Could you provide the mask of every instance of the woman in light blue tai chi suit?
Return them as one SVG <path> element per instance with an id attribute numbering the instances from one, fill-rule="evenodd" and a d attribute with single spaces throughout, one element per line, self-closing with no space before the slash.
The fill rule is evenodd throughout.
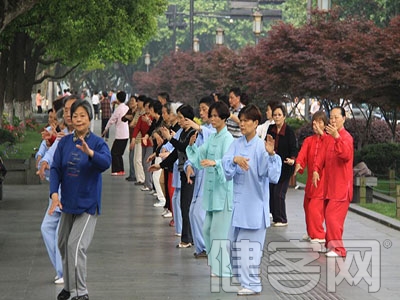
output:
<path id="1" fill-rule="evenodd" d="M 228 106 L 222 102 L 215 102 L 209 108 L 209 116 L 212 126 L 216 129 L 216 133 L 210 135 L 203 145 L 199 147 L 195 144 L 195 136 L 190 141 L 186 151 L 188 158 L 196 168 L 205 168 L 204 186 L 203 195 L 203 207 L 206 213 L 203 230 L 205 246 L 208 257 L 208 262 L 211 267 L 212 276 L 225 277 L 231 277 L 231 272 L 229 264 L 229 255 L 227 247 L 228 235 L 232 214 L 232 201 L 233 185 L 231 181 L 227 181 L 225 177 L 221 162 L 222 157 L 226 152 L 233 141 L 232 135 L 227 131 L 226 120 L 230 115 Z M 220 253 L 223 258 L 228 258 L 228 263 L 220 263 L 217 258 Z"/>
<path id="2" fill-rule="evenodd" d="M 274 151 L 274 139 L 268 135 L 266 143 L 256 135 L 256 129 L 261 119 L 261 113 L 257 106 L 250 104 L 242 109 L 239 114 L 240 126 L 242 137 L 235 139 L 228 151 L 223 157 L 222 162 L 227 180 L 233 180 L 233 207 L 232 224 L 229 234 L 231 249 L 231 264 L 233 275 L 238 277 L 241 287 L 237 295 L 252 295 L 260 293 L 262 288 L 259 268 L 261 264 L 262 252 L 265 240 L 266 228 L 270 226 L 269 213 L 269 182 L 275 183 L 279 180 L 281 169 L 281 159 Z"/>

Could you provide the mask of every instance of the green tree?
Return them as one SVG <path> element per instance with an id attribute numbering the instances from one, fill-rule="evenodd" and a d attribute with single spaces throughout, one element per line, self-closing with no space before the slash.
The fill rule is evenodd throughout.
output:
<path id="1" fill-rule="evenodd" d="M 141 54 L 141 50 L 157 29 L 157 15 L 162 14 L 166 6 L 166 0 L 95 0 L 85 1 L 85 6 L 79 0 L 59 1 L 43 0 L 27 13 L 19 17 L 1 33 L 0 38 L 2 48 L 0 64 L 0 113 L 2 113 L 5 102 L 8 108 L 14 108 L 18 116 L 23 117 L 25 111 L 30 111 L 31 101 L 31 93 L 33 85 L 39 83 L 48 78 L 63 78 L 69 70 L 62 74 L 48 73 L 49 67 L 57 63 L 74 68 L 79 65 L 85 70 L 99 68 L 110 62 L 134 62 Z"/>

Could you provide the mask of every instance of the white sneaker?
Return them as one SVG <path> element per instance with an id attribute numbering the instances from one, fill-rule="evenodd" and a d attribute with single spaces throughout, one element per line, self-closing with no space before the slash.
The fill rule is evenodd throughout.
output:
<path id="1" fill-rule="evenodd" d="M 327 252 L 325 255 L 328 257 L 339 257 L 339 255 L 335 252 L 331 250 L 332 251 Z"/>
<path id="2" fill-rule="evenodd" d="M 172 212 L 168 211 L 167 213 L 162 216 L 165 218 L 172 218 L 173 214 L 172 216 Z"/>
<path id="3" fill-rule="evenodd" d="M 325 239 L 321 239 L 315 238 L 316 239 L 311 239 L 309 240 L 310 242 L 315 244 L 320 243 L 321 243 L 321 244 L 326 242 L 326 240 Z"/>
<path id="4" fill-rule="evenodd" d="M 237 294 L 237 295 L 241 296 L 252 295 L 256 295 L 260 293 L 258 292 L 256 292 L 252 290 L 245 288 L 243 288 L 239 290 Z"/>
<path id="5" fill-rule="evenodd" d="M 302 240 L 306 241 L 310 241 L 310 239 L 309 235 L 305 233 L 302 238 Z"/>
<path id="6" fill-rule="evenodd" d="M 53 282 L 56 284 L 64 284 L 64 280 L 61 276 L 61 278 L 59 278 Z"/>
<path id="7" fill-rule="evenodd" d="M 277 223 L 273 223 L 272 226 L 275 227 L 284 227 L 288 226 L 288 223 L 276 222 Z"/>
<path id="8" fill-rule="evenodd" d="M 144 191 L 149 191 L 151 190 L 147 187 L 143 187 L 139 190 Z"/>
<path id="9" fill-rule="evenodd" d="M 164 207 L 165 203 L 166 202 L 160 201 L 152 205 L 155 207 Z"/>
<path id="10" fill-rule="evenodd" d="M 170 211 L 166 208 L 164 208 L 163 213 L 162 211 L 161 216 L 163 216 L 169 212 Z"/>

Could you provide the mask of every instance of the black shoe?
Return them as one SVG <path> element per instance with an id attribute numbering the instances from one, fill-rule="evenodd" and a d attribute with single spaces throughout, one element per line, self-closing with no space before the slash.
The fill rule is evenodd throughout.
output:
<path id="1" fill-rule="evenodd" d="M 144 183 L 142 182 L 135 182 L 134 185 L 144 185 Z"/>
<path id="2" fill-rule="evenodd" d="M 64 289 L 62 289 L 62 291 L 58 294 L 57 299 L 58 300 L 68 300 L 70 297 L 70 292 L 69 292 Z"/>
<path id="3" fill-rule="evenodd" d="M 204 250 L 200 253 L 194 253 L 194 257 L 197 258 L 206 258 L 208 257 L 206 251 Z"/>
<path id="4" fill-rule="evenodd" d="M 131 177 L 126 177 L 125 179 L 128 181 L 133 182 L 131 181 L 136 181 L 136 179 Z"/>
<path id="5" fill-rule="evenodd" d="M 71 299 L 72 300 L 89 300 L 89 298 L 88 294 L 84 294 L 86 295 L 76 296 Z"/>

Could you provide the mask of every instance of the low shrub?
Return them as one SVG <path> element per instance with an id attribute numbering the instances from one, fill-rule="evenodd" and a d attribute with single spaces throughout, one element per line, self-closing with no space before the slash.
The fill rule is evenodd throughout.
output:
<path id="1" fill-rule="evenodd" d="M 400 144 L 396 143 L 381 143 L 379 144 L 372 144 L 364 146 L 361 150 L 355 151 L 354 160 L 354 164 L 363 161 L 367 164 L 368 168 L 377 176 L 381 178 L 386 178 L 388 175 L 388 169 L 395 169 L 396 174 L 400 174 Z"/>

